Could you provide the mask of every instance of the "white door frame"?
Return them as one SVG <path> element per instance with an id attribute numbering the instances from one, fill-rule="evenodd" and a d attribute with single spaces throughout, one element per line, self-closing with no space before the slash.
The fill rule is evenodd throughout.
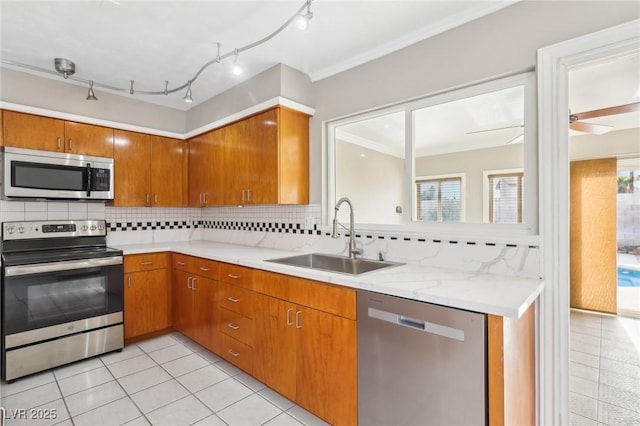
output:
<path id="1" fill-rule="evenodd" d="M 539 166 L 541 246 L 542 250 L 541 267 L 546 287 L 540 299 L 539 360 L 539 410 L 538 423 L 544 425 L 565 425 L 570 423 L 569 414 L 569 252 L 569 180 L 568 133 L 569 112 L 568 97 L 568 69 L 574 66 L 640 50 L 640 19 L 628 23 L 540 49 L 537 57 L 539 98 Z"/>

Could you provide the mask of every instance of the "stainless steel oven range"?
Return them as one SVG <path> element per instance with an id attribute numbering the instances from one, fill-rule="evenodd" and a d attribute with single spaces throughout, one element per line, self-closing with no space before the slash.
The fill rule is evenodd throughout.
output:
<path id="1" fill-rule="evenodd" d="M 123 323 L 123 252 L 106 246 L 106 223 L 102 220 L 87 220 L 77 221 L 66 220 L 62 221 L 2 222 L 2 263 L 0 316 L 2 320 L 1 331 L 2 379 L 8 381 L 40 371 L 103 353 L 122 349 L 124 344 Z"/>

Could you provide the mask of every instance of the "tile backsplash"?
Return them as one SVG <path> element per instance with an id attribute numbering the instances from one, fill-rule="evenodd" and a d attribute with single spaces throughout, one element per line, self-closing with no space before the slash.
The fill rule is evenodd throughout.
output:
<path id="1" fill-rule="evenodd" d="M 196 240 L 207 240 L 302 252 L 317 251 L 329 253 L 346 254 L 349 239 L 343 231 L 338 239 L 332 239 L 327 231 L 320 231 L 321 205 L 287 206 L 260 206 L 200 208 L 135 208 L 109 207 L 102 203 L 83 202 L 21 201 L 1 200 L 0 205 L 0 221 L 90 219 L 106 219 L 108 226 L 108 245 L 157 243 Z M 480 272 L 487 272 L 526 277 L 540 277 L 540 247 L 526 245 L 467 241 L 459 238 L 454 241 L 391 234 L 356 233 L 357 242 L 364 250 L 364 257 L 375 258 L 382 254 L 388 260 Z"/>

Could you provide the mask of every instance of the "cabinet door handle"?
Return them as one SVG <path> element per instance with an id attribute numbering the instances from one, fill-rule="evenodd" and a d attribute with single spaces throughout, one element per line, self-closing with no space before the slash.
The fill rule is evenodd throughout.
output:
<path id="1" fill-rule="evenodd" d="M 288 308 L 286 312 L 286 320 L 287 326 L 290 326 L 294 324 L 291 321 L 291 315 L 290 315 L 293 310 L 292 308 Z"/>
<path id="2" fill-rule="evenodd" d="M 210 271 L 210 268 L 204 267 L 202 267 L 198 268 L 202 271 L 206 272 Z"/>
<path id="3" fill-rule="evenodd" d="M 298 329 L 302 328 L 302 326 L 300 322 L 300 319 L 301 311 L 296 311 L 295 321 L 296 323 L 296 328 Z"/>
<path id="4" fill-rule="evenodd" d="M 188 277 L 187 283 L 188 289 L 192 289 L 192 282 L 193 278 L 192 277 Z"/>
<path id="5" fill-rule="evenodd" d="M 153 261 L 147 261 L 145 262 L 141 262 L 140 265 L 142 266 L 146 266 L 153 265 Z"/>
<path id="6" fill-rule="evenodd" d="M 72 140 L 73 139 L 69 139 L 68 142 L 68 146 L 69 150 L 72 150 L 73 149 Z"/>
<path id="7" fill-rule="evenodd" d="M 241 327 L 233 323 L 227 323 L 228 327 L 234 330 L 237 330 Z"/>
<path id="8" fill-rule="evenodd" d="M 146 205 L 150 205 L 150 194 L 147 193 L 146 196 Z"/>
<path id="9" fill-rule="evenodd" d="M 157 204 L 158 202 L 158 198 L 157 194 L 154 194 L 154 203 Z"/>
<path id="10" fill-rule="evenodd" d="M 241 300 L 240 299 L 229 296 L 227 299 L 227 300 L 233 302 L 233 303 L 237 303 Z"/>
<path id="11" fill-rule="evenodd" d="M 128 287 L 131 288 L 131 278 L 129 275 L 128 280 Z"/>
<path id="12" fill-rule="evenodd" d="M 203 193 L 203 204 L 207 204 L 208 201 L 207 200 L 208 193 Z"/>
<path id="13" fill-rule="evenodd" d="M 186 264 L 185 262 L 177 261 L 177 265 L 181 266 L 185 266 Z"/>
<path id="14" fill-rule="evenodd" d="M 243 189 L 242 192 L 242 201 L 244 204 L 245 200 L 245 194 L 246 190 Z"/>
<path id="15" fill-rule="evenodd" d="M 60 150 L 61 148 L 61 139 L 59 136 L 57 139 L 57 149 Z"/>
<path id="16" fill-rule="evenodd" d="M 241 277 L 238 275 L 232 274 L 228 274 L 227 276 L 232 279 L 238 279 Z"/>
<path id="17" fill-rule="evenodd" d="M 196 284 L 197 278 L 193 277 L 195 278 L 192 278 L 192 285 L 191 289 L 195 291 L 196 289 L 197 291 Z"/>
<path id="18" fill-rule="evenodd" d="M 252 190 L 251 189 L 247 189 L 247 201 L 250 202 L 251 202 L 252 196 L 251 198 L 252 192 Z"/>
<path id="19" fill-rule="evenodd" d="M 241 356 L 240 355 L 240 353 L 236 352 L 231 349 L 229 349 L 228 352 L 230 354 L 235 357 Z"/>

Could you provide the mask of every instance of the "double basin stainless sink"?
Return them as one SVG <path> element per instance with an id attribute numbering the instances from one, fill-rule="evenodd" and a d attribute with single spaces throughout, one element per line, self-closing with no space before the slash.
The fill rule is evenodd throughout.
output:
<path id="1" fill-rule="evenodd" d="M 316 253 L 310 253 L 301 255 L 265 260 L 270 262 L 299 267 L 353 275 L 357 275 L 385 268 L 402 265 L 402 263 L 384 261 L 380 261 L 358 258 L 351 258 L 343 256 L 331 255 Z"/>

